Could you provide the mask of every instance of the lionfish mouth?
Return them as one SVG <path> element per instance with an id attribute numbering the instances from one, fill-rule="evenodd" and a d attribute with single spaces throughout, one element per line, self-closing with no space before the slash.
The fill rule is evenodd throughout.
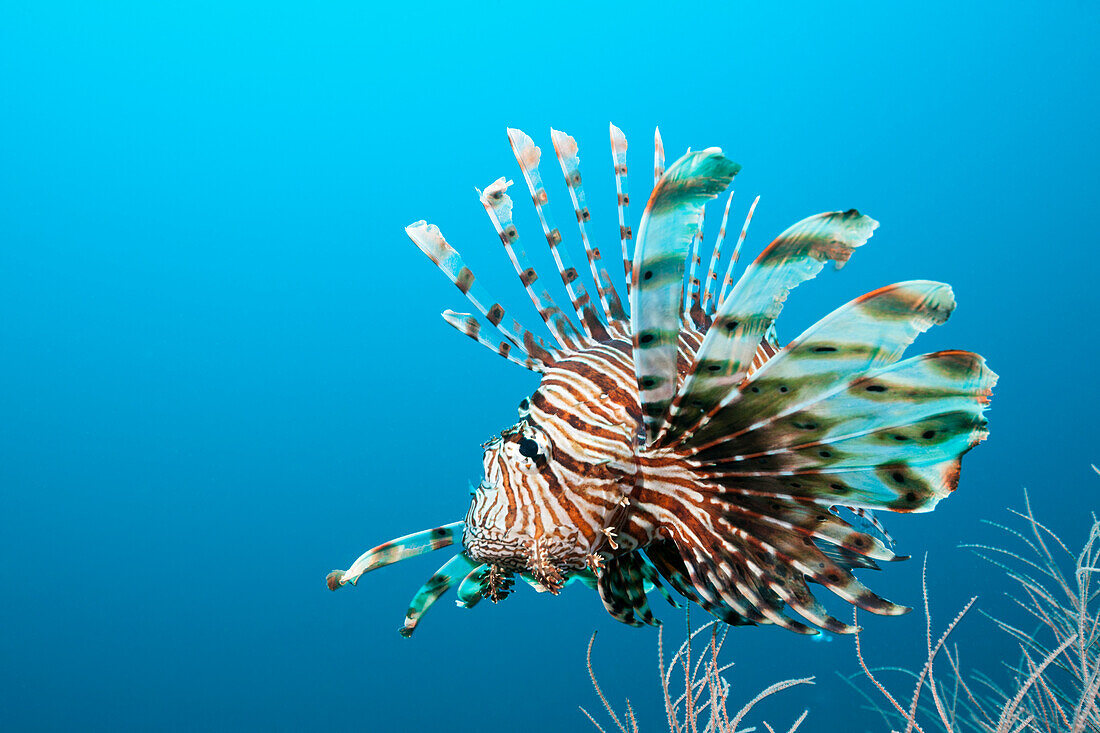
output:
<path id="1" fill-rule="evenodd" d="M 578 532 L 560 530 L 536 537 L 527 534 L 497 533 L 467 526 L 463 539 L 463 545 L 468 556 L 474 561 L 487 564 L 501 574 L 519 573 L 531 578 L 546 590 L 554 594 L 559 592 L 572 573 L 585 569 L 588 552 L 581 544 Z"/>

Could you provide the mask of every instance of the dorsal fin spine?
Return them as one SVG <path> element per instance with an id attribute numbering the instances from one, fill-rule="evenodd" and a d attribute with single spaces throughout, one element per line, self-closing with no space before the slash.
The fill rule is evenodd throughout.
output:
<path id="1" fill-rule="evenodd" d="M 662 138 L 660 134 L 659 127 L 655 127 L 654 136 L 654 187 L 659 182 L 665 171 L 665 156 L 663 142 Z"/>
<path id="2" fill-rule="evenodd" d="M 700 297 L 701 283 L 697 276 L 701 269 L 701 254 L 704 243 L 704 234 L 706 210 L 705 205 L 700 214 L 697 230 L 693 239 L 689 262 L 687 285 L 685 291 L 686 295 L 684 307 L 685 318 L 684 322 L 687 327 L 699 330 L 703 328 L 702 314 L 700 306 Z"/>
<path id="3" fill-rule="evenodd" d="M 634 237 L 629 221 L 628 167 L 626 158 L 628 145 L 627 139 L 621 130 L 613 124 L 610 124 L 610 131 L 612 158 L 614 163 L 621 248 L 624 268 L 625 283 L 627 298 L 629 302 L 631 287 L 632 265 L 632 255 L 628 247 L 628 241 Z"/>
<path id="4" fill-rule="evenodd" d="M 717 267 L 721 258 L 721 251 L 725 238 L 726 230 L 730 208 L 734 194 L 734 190 L 731 190 L 726 202 L 717 239 L 712 253 L 708 270 L 705 281 L 702 303 L 702 308 L 705 314 L 710 315 L 714 313 L 717 300 Z"/>
<path id="5" fill-rule="evenodd" d="M 561 246 L 562 236 L 559 229 L 553 225 L 545 206 L 548 202 L 548 197 L 538 168 L 542 152 L 529 136 L 517 129 L 508 128 L 508 136 L 513 152 L 522 172 L 553 258 L 587 338 L 594 338 L 594 329 L 603 329 L 590 302 L 590 297 L 578 279 L 578 274 L 567 253 Z"/>
<path id="6" fill-rule="evenodd" d="M 733 273 L 739 258 L 740 252 L 757 205 L 760 199 L 759 194 L 751 204 L 734 249 L 722 286 L 720 294 L 716 302 L 716 309 L 720 307 L 726 296 L 729 288 L 734 284 Z"/>
<path id="7" fill-rule="evenodd" d="M 512 219 L 512 202 L 506 191 L 512 182 L 501 177 L 488 186 L 484 192 L 478 190 L 479 198 L 496 231 L 515 270 L 536 309 L 563 348 L 577 349 L 582 345 L 583 337 L 569 319 L 560 310 L 546 290 L 540 296 L 533 287 L 540 277 L 528 259 L 521 245 L 518 231 Z"/>
<path id="8" fill-rule="evenodd" d="M 600 267 L 601 256 L 599 250 L 592 246 L 587 233 L 585 224 L 591 217 L 587 206 L 579 166 L 578 146 L 574 138 L 563 132 L 551 129 L 552 142 L 567 188 L 573 207 L 582 243 L 606 322 L 611 323 L 618 320 L 609 303 L 619 301 L 619 297 L 606 274 Z"/>
<path id="9" fill-rule="evenodd" d="M 465 264 L 460 254 L 447 242 L 438 228 L 424 221 L 419 221 L 405 228 L 406 233 L 418 248 L 434 262 L 437 266 L 456 286 L 485 318 L 491 323 L 518 349 L 526 356 L 529 354 L 519 338 L 508 332 L 501 324 L 504 320 L 505 310 L 498 302 L 491 300 L 491 296 L 477 283 L 474 274 Z"/>
<path id="10" fill-rule="evenodd" d="M 502 340 L 495 343 L 481 333 L 481 323 L 471 314 L 458 313 L 448 309 L 442 312 L 443 319 L 450 325 L 462 333 L 495 353 L 520 366 L 538 373 L 543 373 L 547 365 L 542 361 L 530 356 L 522 360 L 512 353 L 513 349 L 512 344 L 509 340 Z"/>
<path id="11" fill-rule="evenodd" d="M 676 392 L 678 344 L 683 309 L 685 264 L 698 224 L 700 212 L 706 201 L 714 198 L 728 187 L 741 166 L 726 158 L 717 147 L 686 154 L 676 161 L 661 178 L 650 197 L 640 224 L 634 266 L 631 311 L 634 363 L 647 439 L 651 443 L 664 423 L 668 406 Z"/>

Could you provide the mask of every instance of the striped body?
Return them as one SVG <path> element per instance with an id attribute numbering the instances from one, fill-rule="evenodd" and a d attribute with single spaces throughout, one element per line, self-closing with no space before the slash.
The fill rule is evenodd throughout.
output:
<path id="1" fill-rule="evenodd" d="M 541 375 L 539 389 L 519 404 L 520 420 L 484 445 L 484 473 L 464 520 L 379 545 L 328 578 L 330 589 L 353 583 L 368 570 L 461 542 L 461 551 L 441 567 L 414 597 L 401 632 L 410 635 L 429 606 L 453 586 L 461 607 L 507 596 L 516 577 L 553 594 L 574 580 L 596 590 L 608 612 L 625 624 L 655 623 L 646 595 L 655 589 L 673 604 L 683 597 L 731 624 L 776 624 L 800 633 L 854 630 L 832 616 L 810 591 L 811 582 L 862 608 L 888 616 L 909 610 L 872 594 L 853 574 L 898 558 L 874 511 L 929 512 L 958 485 L 961 456 L 986 436 L 984 414 L 996 377 L 975 353 L 947 351 L 902 359 L 904 350 L 925 330 L 946 320 L 956 304 L 947 284 L 918 280 L 881 287 L 837 309 L 783 346 L 774 325 L 790 293 L 832 261 L 838 270 L 870 238 L 878 223 L 854 210 L 813 215 L 784 231 L 735 279 L 733 274 L 758 197 L 752 202 L 719 288 L 723 243 L 733 193 L 725 202 L 716 245 L 707 252 L 702 226 L 707 205 L 727 189 L 740 168 L 714 147 L 687 153 L 666 168 L 661 135 L 655 134 L 654 185 L 635 236 L 628 217 L 626 137 L 610 127 L 621 247 L 628 278 L 621 298 L 586 227 L 590 224 L 576 140 L 555 130 L 551 134 L 597 297 L 591 298 L 550 217 L 539 146 L 517 129 L 508 135 L 576 321 L 556 304 L 524 253 L 505 177 L 489 184 L 479 197 L 524 289 L 552 337 L 547 342 L 519 324 L 486 291 L 438 229 L 421 221 L 406 228 L 413 241 L 444 272 L 499 335 L 493 336 L 476 315 L 444 311 L 446 322 L 496 353 Z"/>
<path id="2" fill-rule="evenodd" d="M 503 564 L 518 571 L 525 570 L 527 551 L 533 538 L 549 535 L 569 536 L 570 544 L 562 543 L 558 563 L 572 570 L 585 568 L 587 559 L 607 544 L 606 528 L 617 532 L 616 542 L 625 549 L 643 547 L 654 538 L 655 523 L 647 520 L 645 511 L 631 511 L 624 526 L 612 526 L 615 511 L 634 488 L 657 480 L 661 460 L 637 441 L 640 410 L 630 342 L 618 339 L 594 345 L 557 362 L 544 373 L 539 389 L 521 405 L 523 419 L 487 446 L 485 454 L 485 479 L 477 491 L 466 520 L 464 546 L 473 559 Z M 699 341 L 685 334 L 680 349 L 687 364 Z M 524 438 L 538 443 L 538 453 L 530 458 L 519 453 Z M 498 538 L 494 543 L 485 543 L 484 537 Z"/>
<path id="3" fill-rule="evenodd" d="M 638 439 L 641 411 L 630 342 L 614 339 L 572 354 L 544 372 L 539 389 L 521 404 L 522 420 L 485 446 L 483 483 L 478 487 L 465 520 L 464 548 L 472 560 L 499 564 L 520 573 L 531 569 L 531 549 L 539 537 L 552 541 L 554 562 L 566 571 L 585 569 L 591 556 L 609 549 L 607 528 L 623 552 L 643 547 L 657 538 L 657 527 L 674 524 L 678 507 L 665 500 L 706 483 L 709 475 L 681 459 L 671 459 L 666 451 L 646 448 Z M 683 378 L 700 343 L 701 334 L 682 332 L 678 349 Z M 519 452 L 524 438 L 537 442 L 538 453 L 531 458 Z M 766 343 L 758 352 L 758 366 L 775 352 Z M 630 501 L 621 525 L 614 521 L 625 497 Z"/>

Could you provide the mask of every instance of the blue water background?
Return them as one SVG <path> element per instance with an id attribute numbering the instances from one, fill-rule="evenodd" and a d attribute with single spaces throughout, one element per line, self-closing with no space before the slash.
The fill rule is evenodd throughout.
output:
<path id="1" fill-rule="evenodd" d="M 746 247 L 753 254 L 787 224 L 818 211 L 859 207 L 883 226 L 840 274 L 829 270 L 794 293 L 779 325 L 784 340 L 849 298 L 898 279 L 937 278 L 953 284 L 960 305 L 950 322 L 919 339 L 919 351 L 959 347 L 981 352 L 1001 377 L 991 414 L 992 439 L 966 458 L 960 490 L 933 514 L 889 519 L 901 552 L 916 556 L 869 579 L 888 598 L 919 605 L 920 558 L 927 551 L 934 615 L 940 626 L 973 594 L 988 611 L 1005 609 L 1003 578 L 956 545 L 1002 540 L 981 518 L 1005 519 L 1028 487 L 1038 515 L 1077 545 L 1100 501 L 1096 462 L 1097 332 L 1098 11 L 1094 3 L 735 3 L 722 10 L 690 3 L 377 4 L 326 2 L 5 2 L 0 9 L 0 539 L 0 728 L 17 731 L 272 730 L 587 730 L 576 705 L 598 706 L 582 664 L 588 634 L 600 629 L 594 661 L 613 700 L 630 697 L 650 731 L 664 726 L 656 685 L 655 632 L 617 625 L 581 587 L 553 599 L 523 588 L 503 604 L 462 611 L 444 598 L 410 641 L 396 635 L 409 597 L 444 559 L 442 553 L 383 570 L 333 595 L 323 577 L 379 541 L 464 516 L 468 481 L 480 478 L 480 443 L 514 420 L 516 405 L 537 380 L 448 329 L 437 313 L 467 304 L 401 231 L 421 217 L 438 223 L 496 295 L 536 322 L 473 192 L 501 175 L 520 178 L 503 132 L 520 126 L 548 150 L 551 124 L 578 138 L 593 217 L 589 232 L 606 253 L 618 248 L 607 126 L 612 120 L 629 134 L 635 223 L 650 182 L 652 128 L 660 124 L 671 160 L 685 149 L 718 145 L 742 165 L 733 212 L 739 222 L 754 194 L 763 195 Z M 820 682 L 767 709 L 777 728 L 810 707 L 809 731 L 883 730 L 833 672 L 857 671 L 850 640 L 816 643 L 776 629 L 737 629 L 728 648 L 737 701 L 780 677 L 816 675 Z M 917 612 L 905 618 L 863 618 L 871 661 L 914 666 L 923 659 L 923 621 Z M 1013 647 L 976 614 L 957 635 L 967 665 L 994 672 Z M 546 174 L 567 242 L 576 246 L 564 189 L 550 160 Z M 536 221 L 517 194 L 529 250 L 540 250 Z M 654 607 L 679 639 L 681 616 L 655 597 Z"/>

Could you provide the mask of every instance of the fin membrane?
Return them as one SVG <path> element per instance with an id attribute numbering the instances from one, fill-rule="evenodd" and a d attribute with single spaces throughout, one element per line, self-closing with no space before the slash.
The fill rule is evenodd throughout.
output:
<path id="1" fill-rule="evenodd" d="M 631 301 L 630 305 L 635 367 L 647 438 L 650 443 L 657 434 L 677 387 L 677 346 L 681 327 L 685 260 L 694 239 L 704 204 L 726 189 L 740 168 L 715 148 L 685 154 L 670 167 L 657 183 L 649 199 L 639 227 L 632 277 Z"/>
<path id="2" fill-rule="evenodd" d="M 369 550 L 358 558 L 348 570 L 334 570 L 328 575 L 327 582 L 330 589 L 335 590 L 348 583 L 354 585 L 364 573 L 413 557 L 453 545 L 457 534 L 461 535 L 465 523 L 461 521 L 430 529 L 414 533 L 389 541 Z"/>
<path id="3" fill-rule="evenodd" d="M 880 288 L 845 304 L 806 330 L 735 388 L 730 388 L 689 437 L 682 438 L 681 442 L 696 449 L 719 440 L 728 440 L 750 427 L 791 411 L 799 404 L 808 404 L 830 393 L 871 369 L 895 363 L 919 334 L 947 320 L 955 305 L 950 286 L 930 281 L 911 281 Z M 704 370 L 713 365 L 702 364 Z"/>
<path id="4" fill-rule="evenodd" d="M 649 606 L 645 587 L 646 583 L 645 562 L 638 553 L 631 552 L 608 559 L 604 568 L 598 575 L 597 589 L 607 611 L 617 620 L 628 625 L 639 626 L 644 624 L 658 625 Z"/>
<path id="5" fill-rule="evenodd" d="M 406 638 L 411 636 L 424 613 L 450 588 L 466 577 L 480 565 L 473 561 L 463 553 L 459 553 L 436 571 L 433 575 L 416 593 L 410 604 L 403 627 L 399 629 L 399 633 Z"/>
<path id="6" fill-rule="evenodd" d="M 791 289 L 815 276 L 830 259 L 840 267 L 848 260 L 854 250 L 868 240 L 878 223 L 872 219 L 851 210 L 816 215 L 794 225 L 773 241 L 747 269 L 726 299 L 722 302 L 697 354 L 691 371 L 676 395 L 669 412 L 669 429 L 661 438 L 663 444 L 695 426 L 737 386 L 747 374 L 757 347 L 779 314 Z"/>

